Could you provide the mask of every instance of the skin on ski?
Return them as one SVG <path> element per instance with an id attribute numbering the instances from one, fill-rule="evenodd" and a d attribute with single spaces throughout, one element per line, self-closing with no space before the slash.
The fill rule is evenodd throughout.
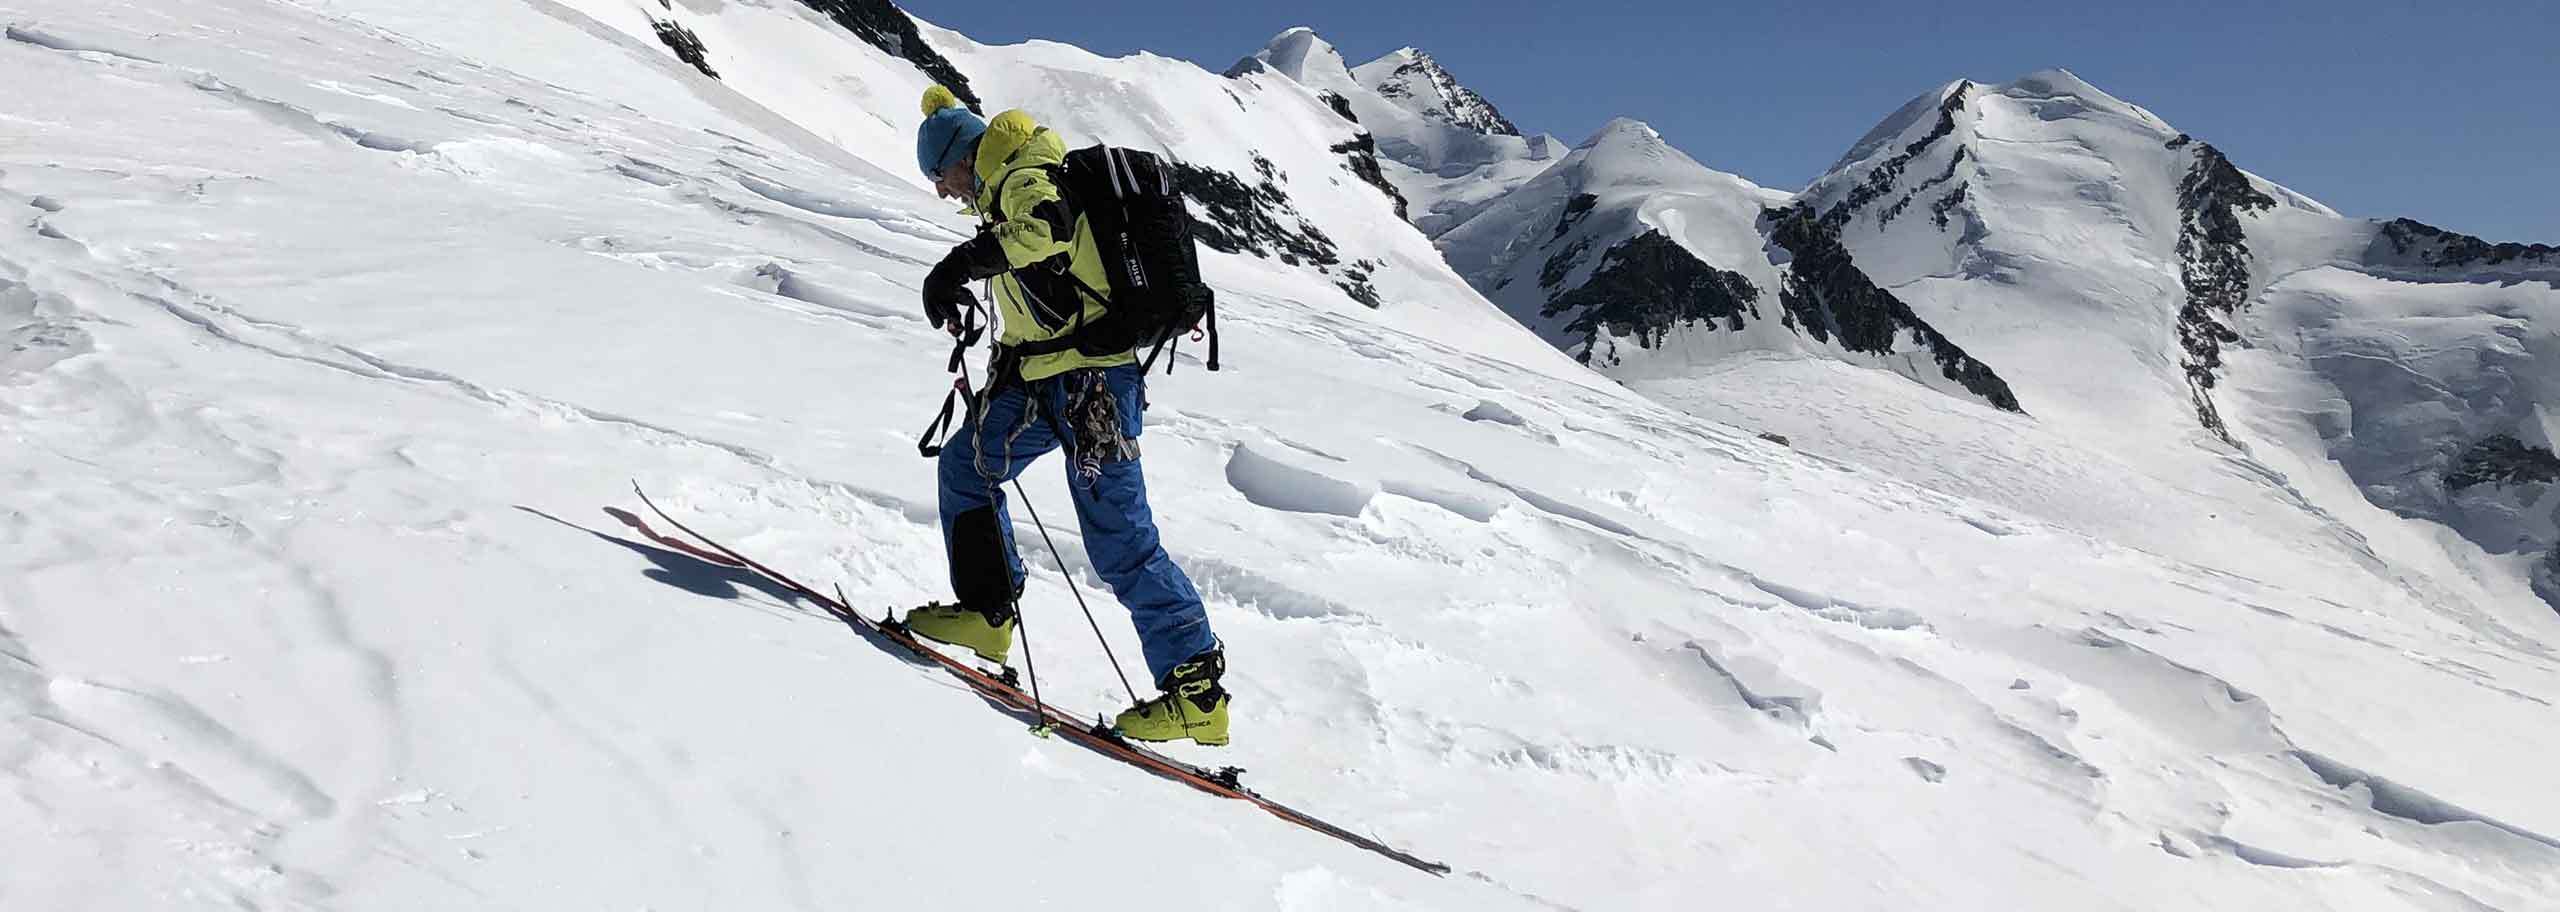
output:
<path id="1" fill-rule="evenodd" d="M 1346 830 L 1251 791 L 1233 782 L 1233 771 L 1223 775 L 1172 758 L 1130 742 L 1105 729 L 1098 721 L 1090 729 L 1075 721 L 1075 716 L 1033 699 L 1019 689 L 920 642 L 898 626 L 868 619 L 846 604 L 739 553 L 689 527 L 655 504 L 635 482 L 633 491 L 654 514 L 718 554 L 813 601 L 855 630 L 886 639 L 952 673 L 990 702 L 1033 719 L 1035 729 L 1045 728 L 1072 742 L 1103 755 L 1214 795 L 1249 802 L 1288 822 L 1435 875 L 1446 875 L 1452 869 L 1444 864 L 1428 861 Z"/>
<path id="2" fill-rule="evenodd" d="M 650 528 L 645 522 L 635 515 L 619 508 L 607 507 L 604 512 L 654 544 L 673 549 L 693 558 L 721 566 L 744 568 L 739 562 L 724 555 L 706 550 L 689 542 L 663 535 Z"/>

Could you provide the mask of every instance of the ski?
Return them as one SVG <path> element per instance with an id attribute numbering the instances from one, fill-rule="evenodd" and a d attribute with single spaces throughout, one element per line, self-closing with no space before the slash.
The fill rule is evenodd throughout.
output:
<path id="1" fill-rule="evenodd" d="M 871 620 L 842 600 L 812 588 L 685 525 L 656 504 L 635 481 L 634 492 L 649 509 L 669 525 L 722 556 L 811 601 L 867 639 L 890 643 L 914 658 L 930 661 L 964 682 L 992 705 L 1029 723 L 1034 732 L 1052 733 L 1092 752 L 1221 797 L 1247 802 L 1285 821 L 1434 875 L 1446 875 L 1452 870 L 1448 865 L 1429 861 L 1348 830 L 1254 792 L 1241 784 L 1242 769 L 1231 767 L 1212 769 L 1190 764 L 1121 738 L 1099 719 L 1087 726 L 1077 716 L 1036 700 L 1015 685 L 1009 668 L 1001 679 L 918 641 L 893 619 Z"/>

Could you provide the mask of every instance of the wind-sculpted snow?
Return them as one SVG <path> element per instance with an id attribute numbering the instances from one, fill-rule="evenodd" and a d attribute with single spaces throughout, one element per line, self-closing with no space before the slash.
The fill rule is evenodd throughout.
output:
<path id="1" fill-rule="evenodd" d="M 1376 492 L 1333 477 L 1319 470 L 1302 467 L 1258 452 L 1248 444 L 1237 448 L 1226 465 L 1227 482 L 1247 499 L 1258 506 L 1281 511 L 1329 514 L 1357 519 Z"/>
<path id="2" fill-rule="evenodd" d="M 9 908 L 1127 908 L 1129 862 L 1178 848 L 1185 864 L 1147 868 L 1148 890 L 1236 909 L 1692 909 L 1700 898 L 1812 908 L 2532 908 L 2560 890 L 2560 805 L 2542 782 L 2560 676 L 2550 613 L 2514 614 L 2493 577 L 2423 562 L 2362 514 L 2313 519 L 2243 463 L 2138 462 L 2064 418 L 2003 412 L 1834 357 L 1722 359 L 1706 385 L 1663 374 L 1632 385 L 1699 396 L 1673 410 L 1579 368 L 1459 284 L 1369 186 L 1323 184 L 1346 125 L 1319 100 L 1232 82 L 1277 124 L 1262 140 L 1302 215 L 1379 265 L 1380 308 L 1346 301 L 1324 276 L 1247 255 L 1211 254 L 1228 369 L 1183 368 L 1149 386 L 1146 475 L 1168 549 L 1200 584 L 1233 664 L 1237 743 L 1185 758 L 1248 767 L 1247 783 L 1457 866 L 1434 879 L 1024 731 L 930 671 L 890 658 L 785 592 L 644 534 L 627 521 L 632 477 L 693 523 L 872 612 L 947 595 L 931 470 L 912 435 L 946 386 L 946 341 L 913 307 L 924 272 L 971 224 L 906 177 L 903 125 L 923 76 L 789 6 L 678 4 L 725 64 L 716 83 L 671 60 L 627 4 L 192 3 L 46 2 L 26 14 L 60 44 L 0 41 L 0 80 L 55 88 L 11 97 L 1 165 L 0 330 L 74 328 L 86 341 L 0 372 L 0 894 Z M 983 92 L 1038 83 L 1081 136 L 1140 137 L 1150 97 L 1169 123 L 1227 123 L 1226 80 L 1164 61 L 951 44 Z M 1137 646 L 1084 560 L 1054 460 L 1022 479 L 1065 557 L 1053 564 L 1025 508 L 1025 637 L 1049 699 L 1090 712 L 1127 700 L 1066 587 L 1082 584 L 1112 651 Z M 1742 243 L 1704 205 L 1635 212 L 1692 251 Z M 781 70 L 869 74 L 825 107 Z M 1185 134 L 1170 141 L 1234 172 L 1253 154 Z M 326 123 L 413 140 L 406 152 L 365 147 Z M 1157 87 L 1080 109 L 1066 99 L 1120 85 Z M 2227 390 L 2269 382 L 2249 358 L 2233 357 Z M 1529 227 L 1551 236 L 1565 193 Z M 1776 268 L 1723 264 L 1773 288 Z"/>

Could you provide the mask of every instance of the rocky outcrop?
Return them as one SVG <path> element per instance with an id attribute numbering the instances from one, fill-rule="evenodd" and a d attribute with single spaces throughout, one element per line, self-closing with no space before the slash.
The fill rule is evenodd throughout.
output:
<path id="1" fill-rule="evenodd" d="M 1205 219 L 1195 212 L 1194 231 L 1199 241 L 1217 251 L 1280 259 L 1285 264 L 1327 266 L 1340 262 L 1335 243 L 1297 211 L 1280 185 L 1278 171 L 1270 161 L 1256 153 L 1253 159 L 1259 179 L 1250 185 L 1229 172 L 1173 160 L 1179 187 L 1205 214 Z"/>
<path id="2" fill-rule="evenodd" d="M 2186 299 L 2178 313 L 2177 334 L 2183 353 L 2182 364 L 2200 422 L 2228 442 L 2229 432 L 2210 396 L 2222 364 L 2221 348 L 2241 340 L 2227 320 L 2244 308 L 2251 293 L 2250 254 L 2240 216 L 2273 209 L 2276 203 L 2214 147 L 2182 134 L 2168 143 L 2171 149 L 2192 148 L 2193 163 L 2178 187 L 2182 229 L 2176 247 Z"/>
<path id="3" fill-rule="evenodd" d="M 1954 180 L 1968 158 L 1969 150 L 1959 146 L 1942 172 L 1913 187 L 1878 213 L 1879 225 L 1889 225 L 1911 207 L 1923 193 Z M 1941 231 L 1949 227 L 1947 212 L 1962 201 L 1966 184 L 1958 183 L 1951 191 L 1932 205 L 1933 221 Z"/>
<path id="4" fill-rule="evenodd" d="M 1909 306 L 1875 283 L 1858 268 L 1840 238 L 1837 225 L 1803 204 L 1768 211 L 1766 215 L 1771 241 L 1793 257 L 1779 295 L 1785 322 L 1821 341 L 1833 341 L 1850 352 L 1890 356 L 1905 339 L 1929 356 L 1947 379 L 1998 408 L 2009 411 L 2023 411 L 2011 388 L 1987 365 L 1969 355 L 1913 312 Z"/>
<path id="5" fill-rule="evenodd" d="M 2560 248 L 2542 244 L 2505 243 L 2492 244 L 2478 237 L 2452 232 L 2402 217 L 2384 224 L 2381 233 L 2381 241 L 2388 244 L 2394 257 L 2411 259 L 2427 267 L 2439 269 L 2455 269 L 2476 267 L 2545 266 L 2560 267 Z"/>
<path id="6" fill-rule="evenodd" d="M 2560 455 L 2507 434 L 2495 434 L 2479 440 L 2463 451 L 2442 480 L 2447 493 L 2474 508 L 2486 507 L 2487 512 L 2529 518 L 2541 513 L 2541 520 L 2525 523 L 2525 529 L 2506 529 L 2498 525 L 2458 524 L 2454 527 L 2493 552 L 2541 548 L 2544 554 L 2527 576 L 2537 596 L 2560 611 L 2560 544 L 2548 541 L 2548 511 L 2534 508 L 2544 502 L 2552 484 L 2560 481 Z M 2421 518 L 2441 518 L 2412 513 Z"/>
<path id="7" fill-rule="evenodd" d="M 1581 259 L 1591 246 L 1590 238 L 1578 238 L 1551 254 L 1542 265 L 1540 275 L 1540 286 L 1551 291 L 1564 283 L 1574 269 L 1581 265 Z"/>
<path id="8" fill-rule="evenodd" d="M 909 61 L 927 76 L 950 90 L 972 110 L 984 113 L 981 102 L 969 85 L 968 79 L 954 65 L 925 42 L 909 16 L 887 0 L 799 0 L 806 6 L 821 13 L 873 46 L 889 54 Z"/>
<path id="9" fill-rule="evenodd" d="M 1256 153 L 1252 158 L 1257 178 L 1250 185 L 1231 172 L 1171 160 L 1180 189 L 1198 207 L 1193 214 L 1193 231 L 1199 242 L 1217 251 L 1277 259 L 1291 266 L 1308 266 L 1335 277 L 1335 284 L 1353 299 L 1371 307 L 1379 306 L 1379 295 L 1369 280 L 1377 265 L 1365 259 L 1343 269 L 1337 244 L 1296 209 L 1281 184 L 1282 176 L 1273 162 Z"/>
<path id="10" fill-rule="evenodd" d="M 2462 453 L 2454 470 L 2445 475 L 2444 482 L 2448 490 L 2459 491 L 2481 485 L 2516 486 L 2532 484 L 2549 484 L 2560 480 L 2560 458 L 2549 449 L 2530 445 L 2510 435 L 2496 434 L 2479 441 Z"/>
<path id="11" fill-rule="evenodd" d="M 1338 115 L 1354 124 L 1360 123 L 1359 119 L 1347 98 L 1340 93 L 1329 91 L 1320 91 L 1319 96 L 1326 105 Z M 1260 63 L 1248 57 L 1247 61 L 1253 61 L 1258 69 Z M 1235 74 L 1231 69 L 1228 78 L 1234 78 Z"/>
<path id="12" fill-rule="evenodd" d="M 652 25 L 655 33 L 674 53 L 680 60 L 694 67 L 705 75 L 716 80 L 720 78 L 719 73 L 707 62 L 707 50 L 697 35 L 689 29 L 671 20 L 661 20 L 652 18 Z"/>
<path id="13" fill-rule="evenodd" d="M 1331 146 L 1330 151 L 1345 157 L 1345 168 L 1389 198 L 1399 221 L 1409 220 L 1408 203 L 1405 197 L 1386 177 L 1378 158 L 1374 136 L 1364 131 L 1350 140 Z"/>
<path id="14" fill-rule="evenodd" d="M 1710 267 L 1658 231 L 1647 231 L 1609 249 L 1591 276 L 1581 285 L 1551 299 L 1542 316 L 1574 315 L 1565 330 L 1582 337 L 1573 353 L 1586 364 L 1593 360 L 1603 330 L 1611 337 L 1632 339 L 1641 348 L 1657 348 L 1674 328 L 1707 321 L 1735 331 L 1743 328 L 1746 319 L 1757 319 L 1760 291 L 1742 274 Z M 1603 363 L 1616 364 L 1615 354 L 1602 352 Z"/>
<path id="15" fill-rule="evenodd" d="M 1520 136 L 1518 128 L 1500 113 L 1490 101 L 1460 83 L 1428 54 L 1412 48 L 1405 48 L 1389 56 L 1396 61 L 1394 68 L 1372 87 L 1379 95 L 1420 114 L 1485 135 Z"/>
<path id="16" fill-rule="evenodd" d="M 1963 110 L 1976 85 L 1966 80 L 1953 88 L 1939 104 L 1937 120 L 1931 130 L 1873 169 L 1841 199 L 1820 214 L 1823 224 L 1835 231 L 1876 201 L 1889 195 L 1910 163 L 1923 155 L 1940 140 L 1952 134 L 1957 126 L 1956 115 Z M 1965 150 L 1960 149 L 1951 159 L 1943 174 L 1912 189 L 1879 217 L 1887 224 L 1900 214 L 1920 192 L 1954 178 L 1965 156 Z M 1937 208 L 1939 227 L 1945 228 L 1944 208 Z"/>
<path id="17" fill-rule="evenodd" d="M 1594 210 L 1598 201 L 1598 196 L 1588 193 L 1580 193 L 1569 198 L 1554 227 L 1553 239 L 1562 239 Z"/>

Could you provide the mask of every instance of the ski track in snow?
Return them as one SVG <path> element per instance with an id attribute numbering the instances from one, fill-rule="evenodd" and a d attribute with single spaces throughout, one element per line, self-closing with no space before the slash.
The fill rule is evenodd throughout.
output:
<path id="1" fill-rule="evenodd" d="M 111 130 L 59 128 L 0 158 L 0 204 L 30 212 L 0 247 L 0 556 L 0 844 L 36 862 L 0 874 L 0 892 L 43 906 L 511 906 L 558 893 L 601 905 L 944 906 L 959 868 L 943 849 L 997 826 L 1027 841 L 1026 876 L 957 902 L 1117 904 L 1118 890 L 1079 879 L 1155 844 L 1230 862 L 1176 886 L 1263 908 L 1670 908 L 1705 894 L 1936 907 L 2170 903 L 2521 908 L 2560 889 L 2559 809 L 2507 789 L 2397 774 L 2409 755 L 2316 695 L 2320 677 L 2427 654 L 2395 714 L 2501 699 L 2547 714 L 2560 674 L 2515 631 L 2443 628 L 2295 589 L 2294 569 L 2198 565 L 1754 440 L 1749 435 L 1280 294 L 1234 294 L 1229 376 L 1181 375 L 1157 385 L 1145 443 L 1169 546 L 1201 586 L 1237 660 L 1239 747 L 1260 788 L 1459 867 L 1431 882 L 1225 804 L 1020 736 L 955 689 L 745 579 L 593 519 L 632 476 L 739 547 L 880 608 L 942 594 L 930 477 L 909 437 L 936 395 L 941 346 L 906 306 L 921 272 L 958 233 L 912 188 L 874 185 L 751 133 L 689 91 L 647 92 L 645 109 L 455 56 L 434 42 L 291 6 L 222 1 L 190 13 L 278 53 L 253 58 L 178 32 L 144 4 L 43 4 L 40 23 L 8 25 L 0 71 L 96 94 L 28 104 L 29 118 L 148 125 L 201 141 L 137 150 Z M 1137 653 L 1080 550 L 1051 462 L 1025 477 L 1067 551 L 1063 577 L 1018 513 L 1045 687 L 1073 707 L 1121 699 L 1062 587 L 1084 585 L 1119 656 Z M 2465 749 L 2529 751 L 2546 736 L 2519 725 Z M 2247 660 L 2249 642 L 2286 643 L 2311 672 Z M 1222 262 L 1228 276 L 1288 287 L 1276 267 Z M 657 57 L 612 62 L 629 82 L 659 79 Z"/>

